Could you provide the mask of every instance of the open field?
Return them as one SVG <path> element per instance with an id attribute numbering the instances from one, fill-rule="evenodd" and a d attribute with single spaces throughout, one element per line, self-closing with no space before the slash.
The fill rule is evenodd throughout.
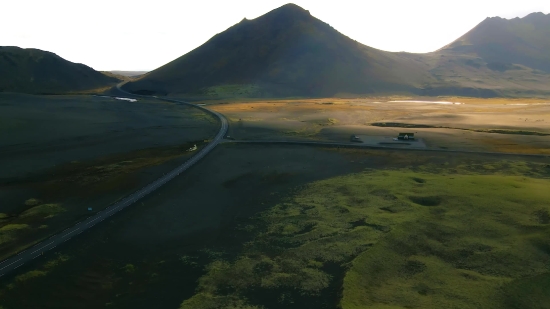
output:
<path id="1" fill-rule="evenodd" d="M 450 98 L 374 97 L 361 99 L 319 99 L 211 101 L 199 102 L 227 116 L 231 123 L 229 135 L 237 139 L 260 140 L 308 140 L 339 141 L 348 142 L 351 134 L 379 137 L 395 137 L 400 132 L 414 132 L 426 142 L 427 148 L 543 154 L 550 154 L 550 101 L 537 99 L 502 99 Z M 416 102 L 402 102 L 405 101 L 430 101 L 436 103 Z"/>
<path id="2" fill-rule="evenodd" d="M 0 303 L 4 308 L 137 308 L 358 308 L 368 306 L 380 308 L 543 308 L 547 302 L 550 223 L 547 188 L 550 184 L 550 163 L 545 159 L 495 155 L 447 154 L 413 151 L 327 149 L 299 146 L 222 144 L 198 164 L 128 211 L 124 211 L 64 246 L 58 251 L 21 268 L 19 274 L 1 280 Z"/>
<path id="3" fill-rule="evenodd" d="M 195 144 L 201 148 L 205 141 L 217 133 L 217 122 L 209 116 L 195 109 L 177 105 L 144 100 L 130 102 L 103 97 L 81 96 L 36 96 L 4 93 L 0 95 L 0 196 L 0 258 L 4 258 L 26 247 L 87 217 L 153 180 L 183 161 L 193 153 L 185 151 Z"/>

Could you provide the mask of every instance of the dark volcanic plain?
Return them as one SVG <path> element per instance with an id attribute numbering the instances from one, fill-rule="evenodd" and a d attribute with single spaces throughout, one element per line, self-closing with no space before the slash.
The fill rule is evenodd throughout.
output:
<path id="1" fill-rule="evenodd" d="M 491 220 L 491 213 L 486 210 L 461 210 L 442 192 L 430 192 L 437 181 L 455 181 L 459 192 L 468 181 L 489 181 L 484 190 L 491 190 L 495 174 L 507 175 L 503 183 L 529 174 L 527 184 L 543 185 L 548 183 L 549 170 L 544 168 L 544 160 L 481 155 L 433 154 L 420 152 L 326 149 L 298 146 L 268 146 L 223 144 L 197 165 L 133 207 L 108 220 L 51 254 L 21 269 L 21 276 L 4 279 L 0 297 L 4 308 L 108 308 L 193 308 L 224 308 L 232 304 L 245 308 L 358 308 L 366 304 L 399 303 L 399 298 L 360 293 L 371 281 L 353 282 L 355 276 L 369 276 L 354 259 L 381 258 L 379 250 L 401 238 L 401 229 L 419 219 L 416 233 L 419 256 L 402 253 L 403 265 L 404 271 L 395 280 L 419 280 L 446 265 L 457 280 L 471 275 L 471 280 L 483 280 L 477 286 L 488 294 L 480 301 L 489 308 L 516 308 L 493 285 L 516 277 L 522 268 L 517 252 L 510 252 L 500 247 L 507 242 L 499 234 L 509 231 Z M 438 292 L 430 282 L 440 280 L 431 278 L 424 288 L 428 296 L 417 294 L 415 285 L 402 288 L 415 299 L 413 308 L 432 307 L 425 301 L 434 299 L 464 308 L 476 308 L 473 301 L 478 295 L 462 290 L 463 280 L 456 283 L 448 282 L 447 290 L 463 298 Z M 541 272 L 548 255 L 537 251 L 536 244 L 545 242 L 538 234 L 549 229 L 544 212 L 526 212 L 525 220 L 540 220 L 531 222 L 533 247 L 523 247 L 531 263 L 530 277 Z M 451 217 L 481 213 L 487 220 L 484 234 L 468 236 L 461 225 L 450 227 Z M 459 264 L 461 251 L 484 255 L 480 259 L 496 259 L 508 266 L 489 265 L 470 258 Z M 391 282 L 386 265 L 382 265 L 377 280 Z M 412 189 L 407 195 L 418 196 L 412 203 L 397 192 L 403 187 Z M 444 244 L 449 238 L 459 241 L 447 251 L 435 244 Z M 520 289 L 518 297 L 543 297 Z M 425 234 L 430 226 L 445 235 Z M 431 195 L 422 200 L 423 186 Z M 533 200 L 533 209 L 541 206 L 541 200 Z M 506 201 L 502 220 L 510 210 Z M 388 253 L 389 262 L 394 262 L 394 253 Z M 514 240 L 509 244 L 515 250 L 519 248 Z M 413 219 L 416 212 L 425 218 Z M 478 230 L 477 222 L 469 227 Z M 482 207 L 478 200 L 474 207 Z"/>
<path id="2" fill-rule="evenodd" d="M 155 179 L 192 154 L 186 151 L 195 144 L 199 147 L 218 132 L 216 120 L 195 109 L 173 104 L 147 100 L 130 102 L 107 97 L 85 96 L 37 96 L 5 93 L 0 95 L 0 169 L 1 231 L 0 256 L 4 257 L 15 252 L 100 210 L 124 196 Z"/>

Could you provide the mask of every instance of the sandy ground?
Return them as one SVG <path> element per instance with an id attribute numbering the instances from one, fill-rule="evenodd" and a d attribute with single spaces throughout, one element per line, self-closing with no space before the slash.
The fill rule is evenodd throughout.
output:
<path id="1" fill-rule="evenodd" d="M 550 120 L 550 102 L 542 100 L 449 98 L 371 98 L 367 99 L 330 99 L 239 101 L 207 101 L 203 103 L 227 116 L 231 123 L 230 133 L 235 139 L 310 140 L 343 141 L 347 142 L 352 134 L 382 138 L 396 137 L 399 132 L 413 132 L 424 141 L 427 147 L 460 150 L 550 154 L 550 134 Z M 371 124 L 390 122 L 433 126 L 437 128 L 418 128 L 378 127 Z M 501 130 L 534 132 L 541 135 L 504 134 L 481 132 L 488 130 Z M 411 101 L 432 101 L 430 102 L 409 102 Z"/>
<path id="2" fill-rule="evenodd" d="M 245 229 L 255 214 L 282 201 L 313 181 L 375 168 L 410 168 L 428 162 L 435 165 L 447 164 L 453 166 L 468 162 L 490 162 L 504 159 L 499 156 L 428 153 L 403 151 L 326 149 L 302 146 L 246 145 L 223 144 L 218 147 L 201 162 L 133 207 L 118 214 L 63 246 L 58 251 L 21 268 L 20 273 L 44 268 L 46 261 L 60 255 L 70 257 L 67 262 L 62 263 L 45 276 L 14 284 L 15 288 L 0 293 L 0 304 L 8 308 L 96 308 L 108 305 L 118 308 L 177 308 L 181 302 L 194 294 L 198 278 L 203 274 L 202 267 L 214 259 L 231 256 L 232 252 L 238 252 L 250 236 Z M 15 282 L 12 276 L 1 280 L 3 286 Z M 518 159 L 506 156 L 506 160 Z M 326 297 L 339 297 L 331 294 Z"/>

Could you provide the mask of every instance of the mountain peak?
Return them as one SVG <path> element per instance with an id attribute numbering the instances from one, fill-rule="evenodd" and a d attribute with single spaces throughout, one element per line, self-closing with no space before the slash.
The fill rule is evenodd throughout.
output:
<path id="1" fill-rule="evenodd" d="M 545 14 L 541 12 L 534 12 L 536 13 L 532 13 L 522 18 L 522 20 L 532 22 L 546 22 L 550 21 L 550 14 Z"/>
<path id="2" fill-rule="evenodd" d="M 550 14 L 538 13 L 532 13 L 522 18 L 505 19 L 498 17 L 492 17 L 486 19 L 470 31 L 452 43 L 443 48 L 449 50 L 456 52 L 470 54 L 476 54 L 488 63 L 506 63 L 519 64 L 546 72 L 550 72 L 550 58 L 547 51 L 550 46 L 550 39 L 547 34 L 550 26 Z"/>
<path id="3" fill-rule="evenodd" d="M 271 11 L 280 11 L 297 12 L 308 13 L 310 12 L 297 5 L 292 3 L 288 3 Z"/>
<path id="4" fill-rule="evenodd" d="M 545 14 L 541 12 L 535 12 L 531 13 L 525 16 L 524 18 L 527 18 L 537 16 L 541 17 L 543 16 L 547 17 L 545 16 L 550 16 L 550 14 Z"/>
<path id="5" fill-rule="evenodd" d="M 308 10 L 306 10 L 301 7 L 297 5 L 292 3 L 288 3 L 265 14 L 264 16 L 276 16 L 290 18 L 303 17 L 307 17 L 311 16 Z"/>
<path id="6" fill-rule="evenodd" d="M 244 20 L 223 32 L 218 34 L 201 46 L 185 55 L 151 72 L 142 78 L 124 85 L 124 89 L 137 93 L 183 93 L 197 95 L 212 93 L 220 94 L 217 87 L 224 85 L 240 85 L 239 94 L 270 96 L 333 95 L 337 93 L 368 93 L 390 89 L 414 89 L 430 76 L 423 72 L 421 66 L 406 59 L 359 44 L 313 16 L 306 10 L 294 4 L 286 4 L 250 21 Z M 404 77 L 403 71 L 412 72 Z"/>
<path id="7" fill-rule="evenodd" d="M 523 17 L 517 17 L 509 19 L 496 16 L 497 17 L 488 17 L 472 30 L 474 30 L 485 27 L 489 27 L 500 28 L 506 25 L 510 26 L 522 24 L 529 24 L 534 25 L 538 27 L 547 27 L 550 23 L 550 14 L 545 14 L 541 12 L 535 12 L 527 15 Z"/>

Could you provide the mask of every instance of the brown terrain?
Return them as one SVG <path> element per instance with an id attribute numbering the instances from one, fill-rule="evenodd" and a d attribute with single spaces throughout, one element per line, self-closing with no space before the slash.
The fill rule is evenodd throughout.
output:
<path id="1" fill-rule="evenodd" d="M 425 143 L 427 148 L 472 151 L 488 151 L 517 153 L 550 154 L 550 101 L 537 99 L 511 99 L 439 98 L 381 97 L 375 98 L 341 99 L 330 98 L 324 99 L 208 101 L 201 103 L 227 116 L 231 124 L 229 135 L 236 139 L 253 140 L 301 140 L 310 139 L 322 141 L 348 142 L 351 134 L 355 134 L 365 139 L 385 137 L 390 139 L 397 136 L 399 132 L 414 132 Z M 393 102 L 391 101 L 426 101 L 424 102 Z M 442 104 L 437 102 L 456 103 L 461 104 Z"/>

